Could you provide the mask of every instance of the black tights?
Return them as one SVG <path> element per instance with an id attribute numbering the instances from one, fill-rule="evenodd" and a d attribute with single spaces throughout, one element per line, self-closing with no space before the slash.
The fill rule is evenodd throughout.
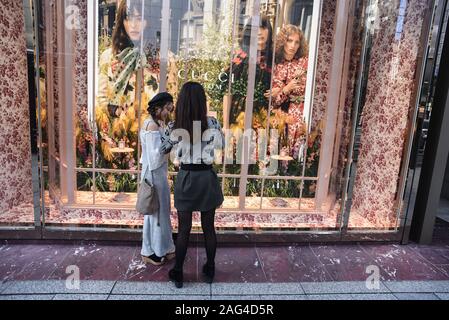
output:
<path id="1" fill-rule="evenodd" d="M 174 269 L 178 271 L 182 271 L 186 254 L 192 225 L 192 212 L 178 212 L 178 233 L 176 243 L 176 261 Z M 215 257 L 216 253 L 217 241 L 214 223 L 215 213 L 215 209 L 201 213 L 201 223 L 204 235 L 207 259 L 207 264 L 210 266 L 214 266 Z"/>

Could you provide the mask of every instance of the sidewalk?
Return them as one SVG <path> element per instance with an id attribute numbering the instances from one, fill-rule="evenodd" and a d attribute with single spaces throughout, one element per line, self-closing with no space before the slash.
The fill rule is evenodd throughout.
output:
<path id="1" fill-rule="evenodd" d="M 332 282 L 310 283 L 305 282 L 295 283 L 215 283 L 211 285 L 203 283 L 187 283 L 183 289 L 176 289 L 172 283 L 164 282 L 88 281 L 81 281 L 79 289 L 67 289 L 65 281 L 49 280 L 39 281 L 13 281 L 0 284 L 0 300 L 154 300 L 441 300 L 449 300 L 449 281 L 405 281 L 381 282 L 379 289 L 369 290 L 364 282 Z"/>
<path id="2" fill-rule="evenodd" d="M 200 246 L 190 246 L 184 268 L 184 288 L 176 290 L 172 283 L 167 282 L 167 274 L 173 262 L 160 267 L 145 265 L 140 260 L 140 243 L 125 244 L 121 243 L 87 242 L 70 243 L 66 242 L 0 242 L 0 299 L 72 299 L 179 299 L 374 299 L 449 299 L 449 223 L 439 221 L 433 244 L 428 246 L 377 243 L 349 244 L 300 244 L 283 246 L 219 247 L 217 251 L 215 284 L 209 285 L 202 282 L 201 268 L 206 259 L 204 249 Z M 79 270 L 80 290 L 66 289 L 65 281 L 73 275 L 73 270 Z M 379 290 L 367 289 L 366 279 L 374 274 L 372 270 L 379 271 Z"/>

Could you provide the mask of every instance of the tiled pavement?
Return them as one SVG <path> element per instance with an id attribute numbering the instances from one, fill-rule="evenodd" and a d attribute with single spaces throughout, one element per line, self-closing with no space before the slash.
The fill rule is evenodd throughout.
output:
<path id="1" fill-rule="evenodd" d="M 240 299 L 433 299 L 449 299 L 449 224 L 439 223 L 436 228 L 434 244 L 426 246 L 411 245 L 361 243 L 349 244 L 302 244 L 279 246 L 219 247 L 217 252 L 215 284 L 209 285 L 202 283 L 201 268 L 205 260 L 205 250 L 200 246 L 190 246 L 185 265 L 185 288 L 175 291 L 173 284 L 167 282 L 167 273 L 173 262 L 160 267 L 146 266 L 140 261 L 140 247 L 139 243 L 69 242 L 0 242 L 0 299 L 91 299 Z M 65 284 L 74 267 L 78 268 L 81 281 L 81 290 L 68 290 Z M 379 274 L 379 290 L 369 290 L 364 283 L 374 270 Z"/>
<path id="2" fill-rule="evenodd" d="M 203 283 L 187 283 L 183 289 L 176 289 L 171 283 L 165 282 L 94 281 L 89 280 L 81 281 L 78 289 L 67 287 L 64 280 L 46 280 L 42 281 L 14 281 L 3 283 L 0 288 L 0 300 L 91 300 L 181 300 L 441 300 L 449 300 L 449 281 L 408 281 L 380 282 L 378 288 L 372 289 L 367 288 L 365 282 L 331 282 L 261 283 L 215 283 L 211 285 Z"/>

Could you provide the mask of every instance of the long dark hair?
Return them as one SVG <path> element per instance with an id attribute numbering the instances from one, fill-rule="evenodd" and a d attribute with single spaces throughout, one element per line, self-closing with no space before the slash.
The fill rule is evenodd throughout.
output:
<path id="1" fill-rule="evenodd" d="M 262 56 L 265 56 L 265 61 L 270 68 L 272 64 L 273 52 L 273 29 L 270 21 L 268 17 L 262 14 L 259 21 L 259 28 L 268 30 L 268 37 L 265 48 L 262 52 Z M 250 18 L 243 28 L 241 39 L 241 46 L 243 50 L 247 53 L 249 53 L 251 38 L 252 18 Z"/>
<path id="2" fill-rule="evenodd" d="M 134 0 L 130 1 L 126 0 L 121 0 L 117 12 L 115 26 L 113 31 L 112 38 L 112 42 L 113 52 L 117 54 L 129 47 L 134 47 L 135 45 L 127 33 L 124 24 L 125 21 L 128 17 L 131 14 L 135 11 L 139 13 L 144 15 L 144 19 L 146 20 L 150 17 L 149 12 L 150 5 L 145 4 L 145 0 Z M 150 36 L 142 29 L 144 40 L 144 48 L 148 43 L 148 39 L 144 38 Z M 144 3 L 144 11 L 142 14 L 142 3 Z"/>
<path id="3" fill-rule="evenodd" d="M 191 142 L 196 142 L 193 138 L 193 121 L 201 121 L 201 136 L 208 129 L 207 120 L 207 104 L 205 91 L 203 87 L 200 83 L 190 81 L 185 83 L 182 88 L 178 97 L 175 114 L 175 122 L 174 129 L 185 129 L 190 135 Z"/>

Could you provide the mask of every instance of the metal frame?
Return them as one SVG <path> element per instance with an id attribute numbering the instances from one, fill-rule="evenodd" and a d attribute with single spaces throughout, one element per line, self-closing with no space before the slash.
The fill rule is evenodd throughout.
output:
<path id="1" fill-rule="evenodd" d="M 98 56 L 97 52 L 98 42 L 98 32 L 88 32 L 88 70 L 95 70 L 90 82 L 88 76 L 88 113 L 91 109 L 93 114 L 88 114 L 90 127 L 92 131 L 92 168 L 93 190 L 92 199 L 94 206 L 96 202 L 96 154 L 95 150 L 96 146 L 97 128 L 95 117 L 95 105 L 96 95 L 98 91 L 98 83 L 96 79 L 98 72 Z M 93 3 L 93 10 L 88 10 L 88 30 L 98 30 L 98 0 L 94 0 L 88 3 L 88 5 Z M 75 176 L 78 172 L 75 167 Z"/>
<path id="2" fill-rule="evenodd" d="M 412 223 L 413 213 L 415 209 L 416 200 L 418 195 L 418 190 L 421 174 L 422 155 L 420 154 L 419 145 L 421 139 L 425 140 L 424 137 L 425 134 L 422 125 L 424 123 L 426 112 L 426 107 L 422 107 L 415 119 L 415 125 L 417 129 L 414 136 L 413 143 L 412 156 L 407 174 L 407 179 L 408 183 L 405 192 L 405 201 L 407 205 L 403 207 L 402 214 L 405 224 L 402 241 L 404 244 L 408 242 Z M 435 10 L 434 20 L 432 33 L 432 41 L 428 50 L 439 48 L 440 39 L 444 22 L 444 17 L 447 10 L 448 3 L 447 0 L 440 0 L 447 5 L 438 5 Z M 433 54 L 435 63 L 431 64 L 426 63 L 426 68 L 425 73 L 429 72 L 428 67 L 430 70 L 432 78 L 435 74 L 437 49 L 435 52 L 428 52 L 429 55 Z M 430 88 L 434 87 L 432 83 Z M 429 102 L 426 98 L 426 104 Z"/>
<path id="3" fill-rule="evenodd" d="M 409 165 L 410 157 L 412 150 L 412 143 L 417 139 L 413 137 L 416 123 L 412 120 L 416 118 L 419 106 L 419 88 L 421 88 L 424 74 L 425 59 L 422 59 L 422 52 L 427 45 L 430 34 L 431 13 L 433 12 L 433 0 L 429 0 L 429 9 L 425 14 L 425 20 L 423 24 L 417 61 L 417 71 L 414 81 L 415 95 L 410 101 L 413 106 L 408 118 L 409 119 L 406 139 L 404 143 L 403 158 L 403 162 L 401 166 L 398 189 L 398 195 L 396 198 L 396 206 L 397 224 L 395 230 L 402 241 L 404 238 L 404 231 L 406 227 L 405 219 L 401 220 L 401 213 L 408 201 L 404 200 L 405 192 L 410 189 L 410 185 L 413 181 L 407 180 L 407 169 Z M 348 234 L 361 232 L 364 229 L 356 230 L 348 230 L 353 190 L 357 169 L 357 164 L 353 160 L 353 155 L 356 147 L 357 131 L 357 123 L 363 107 L 360 100 L 362 83 L 364 80 L 362 76 L 365 68 L 366 58 L 366 49 L 368 37 L 367 38 L 368 31 L 365 26 L 364 38 L 364 42 L 362 50 L 362 55 L 358 78 L 356 100 L 353 110 L 351 139 L 348 158 L 349 160 L 346 170 L 346 187 L 344 190 L 342 201 L 343 222 L 341 226 L 342 234 L 342 238 Z"/>
<path id="4" fill-rule="evenodd" d="M 32 166 L 32 182 L 34 211 L 34 225 L 36 229 L 41 226 L 41 216 L 45 209 L 45 205 L 42 200 L 43 192 L 43 158 L 42 147 L 41 122 L 42 122 L 40 109 L 41 103 L 39 73 L 35 71 L 39 69 L 39 48 L 37 39 L 39 39 L 38 34 L 38 28 L 36 25 L 36 19 L 33 19 L 33 14 L 36 18 L 38 15 L 36 0 L 24 0 L 24 1 L 29 1 L 30 10 L 24 13 L 24 15 L 29 15 L 30 20 L 34 29 L 34 37 L 35 41 L 34 46 L 34 60 L 32 66 L 28 55 L 32 53 L 31 48 L 27 49 L 27 59 L 29 72 L 31 72 L 31 67 L 34 72 L 34 84 L 32 83 L 31 74 L 28 74 L 29 92 L 31 95 L 29 98 L 30 105 L 35 107 L 32 109 L 36 110 L 36 102 L 38 107 L 37 118 L 38 140 L 38 154 L 32 154 L 31 164 Z M 30 144 L 34 144 L 32 140 Z M 32 153 L 33 148 L 31 148 Z"/>
<path id="5" fill-rule="evenodd" d="M 449 145 L 446 140 L 449 135 L 449 55 L 449 29 L 446 27 L 438 75 L 435 85 L 435 92 L 433 102 L 432 115 L 430 119 L 430 125 L 425 150 L 423 162 L 424 165 L 416 171 L 415 183 L 410 194 L 415 203 L 410 202 L 410 208 L 414 207 L 413 215 L 407 216 L 407 223 L 410 223 L 410 230 L 405 230 L 410 232 L 410 238 L 422 244 L 429 244 L 432 240 L 436 214 L 439 202 L 449 150 Z M 447 10 L 448 2 L 445 0 L 444 13 Z M 416 182 L 418 184 L 416 193 L 415 194 Z"/>
<path id="6" fill-rule="evenodd" d="M 260 0 L 254 0 L 253 6 L 253 10 L 251 15 L 253 19 L 252 19 L 250 43 L 248 74 L 247 94 L 246 101 L 244 123 L 244 128 L 245 132 L 252 132 L 248 130 L 252 128 L 252 127 L 254 92 L 256 71 L 257 51 L 257 45 L 259 24 Z M 239 203 L 238 208 L 244 211 L 245 207 L 246 196 L 248 177 L 248 172 L 250 157 L 250 145 L 252 138 L 244 135 L 242 141 L 242 153 L 241 176 L 239 183 Z"/>
<path id="7" fill-rule="evenodd" d="M 321 144 L 319 169 L 318 174 L 319 180 L 318 180 L 316 196 L 315 200 L 318 211 L 328 196 L 329 186 L 332 168 L 333 158 L 332 153 L 335 147 L 335 140 L 337 125 L 338 113 L 340 106 L 340 101 L 341 87 L 346 88 L 346 84 L 343 77 L 344 69 L 348 68 L 348 65 L 343 64 L 345 54 L 348 23 L 350 19 L 349 17 L 350 1 L 346 0 L 338 0 L 336 7 L 336 15 L 334 32 L 332 62 L 329 83 L 331 84 L 328 93 L 328 101 L 325 118 L 326 124 L 323 134 L 323 138 Z"/>
<path id="8" fill-rule="evenodd" d="M 405 222 L 403 209 L 406 203 L 404 200 L 407 188 L 407 182 L 408 172 L 413 145 L 413 140 L 417 125 L 416 121 L 420 104 L 420 96 L 425 74 L 426 62 L 428 54 L 427 48 L 431 33 L 431 27 L 432 17 L 435 10 L 434 0 L 428 0 L 429 4 L 423 24 L 423 30 L 420 41 L 421 45 L 418 52 L 417 58 L 415 79 L 414 80 L 414 89 L 410 103 L 413 103 L 414 107 L 409 114 L 408 118 L 407 135 L 404 144 L 403 155 L 402 153 L 403 164 L 401 167 L 397 196 L 395 200 L 396 214 L 396 220 L 398 225 L 403 226 Z"/>
<path id="9" fill-rule="evenodd" d="M 356 171 L 356 167 L 353 162 L 353 157 L 355 149 L 355 143 L 357 128 L 357 123 L 359 119 L 360 110 L 362 85 L 364 80 L 363 77 L 367 56 L 366 48 L 368 45 L 368 31 L 366 27 L 364 28 L 363 45 L 361 49 L 362 54 L 360 59 L 361 61 L 359 67 L 355 92 L 354 104 L 352 110 L 351 135 L 347 159 L 348 161 L 345 172 L 345 176 L 344 180 L 345 184 L 342 195 L 342 207 L 340 229 L 342 233 L 346 233 L 348 228 L 350 209 L 352 205 L 352 197 Z"/>
<path id="10" fill-rule="evenodd" d="M 435 0 L 432 7 L 432 15 L 428 17 L 427 25 L 428 29 L 427 33 L 431 40 L 431 44 L 422 46 L 420 54 L 421 58 L 421 70 L 417 75 L 420 79 L 419 83 L 415 90 L 416 94 L 415 98 L 417 107 L 410 120 L 414 133 L 410 135 L 409 140 L 407 154 L 407 165 L 404 169 L 403 175 L 406 176 L 406 181 L 403 186 L 401 197 L 403 201 L 398 214 L 398 219 L 402 220 L 403 227 L 402 236 L 402 243 L 405 244 L 409 242 L 410 229 L 417 196 L 418 185 L 420 180 L 421 168 L 416 167 L 418 155 L 414 153 L 417 149 L 422 136 L 422 128 L 420 128 L 420 123 L 425 114 L 425 108 L 420 108 L 420 102 L 422 98 L 422 89 L 424 78 L 429 67 L 432 69 L 432 76 L 434 73 L 434 66 L 429 66 L 427 61 L 431 52 L 429 51 L 432 46 L 436 47 L 440 38 L 442 19 L 444 17 L 445 5 L 441 6 L 441 1 L 443 2 L 447 0 L 440 0 L 440 4 Z M 434 32 L 432 22 L 433 21 L 439 26 L 436 34 L 430 35 Z M 426 40 L 422 38 L 422 43 Z M 416 156 L 413 159 L 413 154 Z"/>
<path id="11" fill-rule="evenodd" d="M 251 210 L 251 208 L 246 208 L 245 202 L 247 189 L 246 187 L 248 179 L 258 179 L 263 183 L 267 180 L 289 180 L 294 181 L 298 180 L 307 181 L 321 181 L 316 177 L 304 177 L 305 163 L 303 165 L 303 173 L 301 177 L 287 176 L 278 177 L 254 176 L 247 175 L 248 167 L 248 162 L 245 158 L 241 167 L 241 174 L 237 176 L 232 176 L 240 178 L 239 197 L 239 208 L 243 211 Z M 124 173 L 137 174 L 139 179 L 140 170 L 125 170 L 103 169 L 96 168 L 95 160 L 94 158 L 92 168 L 75 168 L 75 174 L 78 172 L 92 172 L 94 181 L 93 200 L 94 208 L 96 204 L 96 191 L 95 174 L 99 172 L 108 173 Z M 169 39 L 167 23 L 170 19 L 169 0 L 162 0 L 162 31 L 164 38 Z M 252 98 L 254 95 L 254 86 L 249 83 L 255 79 L 255 62 L 250 68 L 248 76 L 248 95 L 246 111 L 252 109 Z M 317 36 L 319 31 L 321 16 L 322 0 L 314 0 L 314 19 L 313 23 L 314 29 L 317 29 Z M 314 59 L 310 59 L 309 66 L 314 66 L 313 70 L 316 70 L 316 65 L 318 45 L 318 37 L 314 37 L 311 47 Z M 313 96 L 314 86 L 314 81 L 315 72 L 309 72 L 308 79 L 307 92 Z M 252 37 L 251 49 L 254 51 L 257 46 L 257 29 L 254 25 L 253 28 L 255 33 Z M 96 49 L 97 36 L 89 36 L 88 44 L 91 49 Z M 256 16 L 260 9 L 260 2 L 256 1 L 252 3 L 253 16 Z M 95 7 L 93 14 L 89 9 L 88 24 L 91 26 L 97 23 L 91 20 L 96 18 Z M 168 65 L 164 58 L 161 62 L 161 76 L 166 75 Z M 251 116 L 245 118 L 245 128 L 251 128 L 252 113 L 248 112 Z M 95 95 L 89 94 L 90 98 L 88 102 L 94 104 L 91 108 L 95 115 Z M 91 89 L 95 86 L 95 74 L 90 76 L 89 88 Z M 187 47 L 190 40 L 189 32 L 190 18 L 187 22 Z M 233 43 L 235 39 L 236 16 L 233 19 Z M 97 131 L 95 120 L 91 120 L 91 126 L 94 133 Z M 168 48 L 162 41 L 161 46 L 161 50 L 168 51 Z M 140 158 L 140 136 L 138 138 L 138 158 Z M 301 206 L 303 183 L 299 200 L 299 211 Z M 239 2 L 235 1 L 234 13 L 236 13 L 238 8 Z M 95 159 L 95 140 L 93 146 L 93 156 Z M 165 77 L 161 83 L 164 87 L 166 86 Z M 255 51 L 252 57 L 250 53 L 250 59 L 255 60 Z M 313 98 L 309 97 L 308 104 L 312 103 Z M 98 1 L 87 4 L 95 6 Z M 226 175 L 219 174 L 220 177 L 230 177 Z M 68 202 L 68 206 L 76 202 Z M 141 95 L 136 95 L 138 101 Z M 263 199 L 263 194 L 261 194 L 261 203 Z M 130 205 L 125 207 L 131 208 L 134 206 Z M 189 0 L 188 4 L 190 9 L 191 4 Z M 242 153 L 247 156 L 249 152 Z M 229 90 L 232 83 L 229 83 Z M 309 112 L 309 119 L 312 113 Z M 95 70 L 99 69 L 96 65 Z M 303 150 L 306 154 L 307 149 Z M 105 206 L 100 204 L 99 207 Z M 249 147 L 245 143 L 244 146 Z M 140 93 L 140 90 L 135 91 Z"/>
<path id="12" fill-rule="evenodd" d="M 401 239 L 401 233 L 403 230 L 402 224 L 397 232 L 388 232 L 376 230 L 371 231 L 361 230 L 347 233 L 347 224 L 349 217 L 349 210 L 345 210 L 342 216 L 344 222 L 341 229 L 334 231 L 296 231 L 292 232 L 286 231 L 278 232 L 246 232 L 242 233 L 238 232 L 219 232 L 219 238 L 224 242 L 235 241 L 241 243 L 246 241 L 257 242 L 269 241 L 270 243 L 290 241 L 294 242 L 301 241 L 313 242 L 330 241 L 358 241 L 362 240 L 371 241 L 397 241 Z M 104 230 L 96 229 L 95 230 L 83 228 L 61 228 L 49 226 L 44 229 L 35 228 L 32 233 L 28 233 L 32 238 L 38 231 L 44 239 L 58 239 L 62 238 L 79 239 L 95 239 L 102 240 L 106 239 L 117 240 L 130 239 L 135 240 L 140 239 L 139 233 L 134 230 L 118 229 L 113 229 L 105 228 Z M 17 228 L 5 230 L 1 227 L 0 232 L 0 236 L 16 234 Z M 355 132 L 352 133 L 350 153 L 352 155 L 354 144 Z M 352 179 L 349 179 L 349 164 L 347 170 L 347 185 L 349 188 Z M 360 81 L 357 89 L 358 95 L 360 94 Z M 345 197 L 350 190 L 348 187 L 345 191 Z M 353 121 L 357 119 L 356 111 Z M 263 177 L 257 176 L 255 178 L 261 179 Z M 88 168 L 81 171 L 88 171 Z M 299 180 L 304 177 L 298 177 Z M 287 179 L 289 177 L 282 177 Z M 81 168 L 77 168 L 76 171 Z"/>

